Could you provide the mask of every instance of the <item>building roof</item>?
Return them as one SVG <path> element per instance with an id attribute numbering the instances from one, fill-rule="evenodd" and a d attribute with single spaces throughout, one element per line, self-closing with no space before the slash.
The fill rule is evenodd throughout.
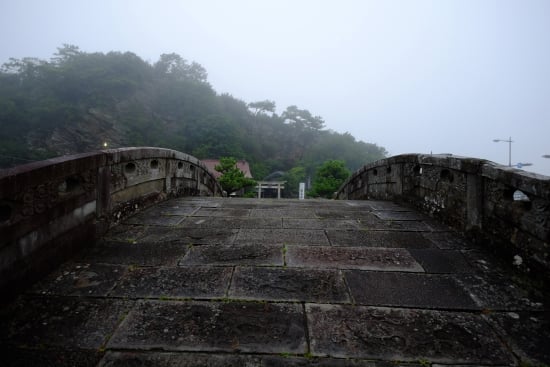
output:
<path id="1" fill-rule="evenodd" d="M 215 166 L 219 165 L 220 161 L 217 159 L 203 159 L 202 161 L 208 169 L 213 175 L 216 179 L 220 177 L 221 173 L 215 170 Z M 238 160 L 236 164 L 237 168 L 244 173 L 245 177 L 248 178 L 253 178 L 251 174 L 250 167 L 248 162 L 244 160 Z"/>

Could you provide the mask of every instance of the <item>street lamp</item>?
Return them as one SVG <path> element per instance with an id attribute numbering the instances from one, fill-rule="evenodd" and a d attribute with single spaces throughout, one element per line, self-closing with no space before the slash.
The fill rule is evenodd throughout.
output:
<path id="1" fill-rule="evenodd" d="M 541 156 L 544 158 L 550 158 L 550 154 L 546 154 Z"/>
<path id="2" fill-rule="evenodd" d="M 511 138 L 510 136 L 508 140 L 500 139 L 493 139 L 494 142 L 505 142 L 509 143 L 509 165 L 511 168 L 511 144 L 513 141 L 512 142 Z"/>

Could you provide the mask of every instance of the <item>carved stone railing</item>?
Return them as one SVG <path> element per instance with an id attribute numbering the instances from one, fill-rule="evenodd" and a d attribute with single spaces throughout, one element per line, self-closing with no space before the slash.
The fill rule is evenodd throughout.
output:
<path id="1" fill-rule="evenodd" d="M 153 203 L 175 196 L 198 195 L 219 196 L 222 192 L 221 187 L 205 166 L 195 157 L 172 150 L 156 148 L 122 148 L 56 158 L 0 171 L 0 290 L 4 295 L 16 293 L 18 289 L 37 279 L 79 249 L 95 242 L 98 236 L 112 224 L 131 214 Z"/>
<path id="2" fill-rule="evenodd" d="M 490 161 L 446 155 L 422 155 L 410 154 L 391 157 L 366 165 L 353 174 L 342 186 L 337 193 L 338 199 L 372 199 L 393 200 L 411 204 L 420 210 L 459 230 L 464 231 L 483 244 L 491 246 L 521 269 L 546 282 L 550 279 L 550 177 L 535 174 L 499 165 Z"/>

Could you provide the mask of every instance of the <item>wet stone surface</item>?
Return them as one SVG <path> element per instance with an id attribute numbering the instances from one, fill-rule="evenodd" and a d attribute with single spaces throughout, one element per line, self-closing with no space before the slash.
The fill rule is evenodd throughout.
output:
<path id="1" fill-rule="evenodd" d="M 513 352 L 521 357 L 521 359 L 532 365 L 540 365 L 547 364 L 550 359 L 550 350 L 548 347 L 548 341 L 550 341 L 550 312 L 531 313 L 525 312 L 510 312 L 502 313 L 490 313 L 486 317 L 496 324 L 497 329 L 500 334 L 504 336 L 505 341 L 512 347 Z"/>
<path id="2" fill-rule="evenodd" d="M 129 301 L 110 299 L 102 299 L 71 297 L 22 297 L 1 312 L 0 317 L 0 340 L 4 346 L 10 345 L 19 346 L 53 346 L 65 348 L 72 350 L 79 348 L 86 349 L 98 349 L 103 346 L 118 325 L 120 321 L 133 304 Z"/>
<path id="3" fill-rule="evenodd" d="M 409 252 L 422 267 L 429 273 L 451 273 L 455 274 L 464 273 L 471 273 L 473 269 L 470 266 L 460 251 L 432 249 L 410 249 Z"/>
<path id="4" fill-rule="evenodd" d="M 269 266 L 283 266 L 283 247 L 280 245 L 259 245 L 219 245 L 195 246 L 191 247 L 185 257 L 180 261 L 179 265 L 246 265 Z"/>
<path id="5" fill-rule="evenodd" d="M 127 266 L 99 264 L 79 263 L 67 263 L 34 286 L 29 293 L 33 293 L 47 295 L 85 296 L 106 296 L 125 273 Z"/>
<path id="6" fill-rule="evenodd" d="M 423 365 L 417 363 L 368 361 L 367 360 L 306 357 L 296 357 L 284 355 L 249 355 L 220 353 L 216 354 L 206 353 L 194 353 L 182 352 L 178 353 L 170 352 L 107 352 L 100 364 L 99 367 L 124 367 L 129 366 L 152 367 L 156 366 L 165 367 L 278 367 L 420 367 Z"/>
<path id="7" fill-rule="evenodd" d="M 350 301 L 341 272 L 333 270 L 318 270 L 283 268 L 266 268 L 238 267 L 235 271 L 231 288 L 229 292 L 229 297 L 234 298 L 260 300 L 275 300 L 332 303 L 349 303 Z"/>
<path id="8" fill-rule="evenodd" d="M 375 231 L 371 230 L 327 230 L 327 235 L 332 246 L 359 246 L 372 247 L 395 248 L 426 248 L 433 247 L 432 243 L 420 234 L 416 232 Z"/>
<path id="9" fill-rule="evenodd" d="M 358 306 L 346 306 L 306 304 L 312 353 L 319 356 L 354 357 L 411 361 L 424 358 L 431 361 L 443 363 L 470 363 L 507 364 L 513 361 L 512 357 L 480 316 L 467 313 L 459 313 L 435 311 L 384 308 Z"/>
<path id="10" fill-rule="evenodd" d="M 355 220 L 367 218 L 373 218 L 373 214 L 368 209 L 362 210 L 355 209 L 350 211 L 350 208 L 331 208 L 329 209 L 319 209 L 315 210 L 316 217 L 324 219 L 348 219 Z"/>
<path id="11" fill-rule="evenodd" d="M 359 228 L 359 224 L 357 220 L 342 220 L 320 219 L 293 219 L 283 218 L 283 228 L 288 229 L 325 229 L 332 228 L 351 229 L 355 229 Z"/>
<path id="12" fill-rule="evenodd" d="M 83 367 L 94 367 L 98 365 L 104 354 L 105 353 L 97 350 L 70 350 L 58 348 L 46 349 L 42 348 L 38 349 L 29 349 L 10 346 L 0 346 L 0 353 L 2 353 L 1 366 L 24 367 L 33 366 L 40 367 L 72 367 L 76 366 Z"/>
<path id="13" fill-rule="evenodd" d="M 426 219 L 427 217 L 416 212 L 404 211 L 375 211 L 372 213 L 382 220 L 399 221 L 418 221 Z"/>
<path id="14" fill-rule="evenodd" d="M 163 243 L 168 242 L 177 242 L 189 245 L 218 244 L 229 244 L 233 243 L 234 239 L 238 232 L 238 229 L 218 228 L 181 228 L 177 227 L 168 229 L 158 227 L 156 228 L 151 227 L 144 233 L 144 237 L 139 241 L 150 241 Z"/>
<path id="15" fill-rule="evenodd" d="M 456 281 L 464 288 L 479 307 L 489 310 L 543 310 L 545 306 L 543 302 L 537 297 L 530 296 L 527 292 L 516 285 L 506 276 L 490 273 L 492 274 L 460 274 L 455 277 Z"/>
<path id="16" fill-rule="evenodd" d="M 345 278 L 356 303 L 370 305 L 440 309 L 479 309 L 463 288 L 452 278 L 448 276 L 417 273 L 368 272 L 363 271 L 345 271 Z"/>
<path id="17" fill-rule="evenodd" d="M 310 245 L 330 245 L 324 230 L 292 229 L 241 229 L 235 241 L 237 244 L 246 244 L 255 243 L 265 244 Z"/>
<path id="18" fill-rule="evenodd" d="M 220 217 L 187 217 L 181 224 L 182 227 L 201 228 L 227 228 L 231 229 L 248 228 L 282 228 L 282 220 L 279 218 L 242 218 Z"/>
<path id="19" fill-rule="evenodd" d="M 165 243 L 161 244 L 153 242 L 125 243 L 115 242 L 104 242 L 90 249 L 79 257 L 79 261 L 91 263 L 120 264 L 142 266 L 171 266 L 176 265 L 180 258 L 184 256 L 189 247 L 180 243 Z"/>
<path id="20" fill-rule="evenodd" d="M 396 271 L 421 272 L 424 270 L 411 256 L 406 249 L 388 249 L 356 247 L 321 247 L 289 246 L 286 254 L 288 266 L 299 267 L 310 267 L 352 269 Z"/>
<path id="21" fill-rule="evenodd" d="M 230 217 L 234 218 L 249 217 L 251 212 L 249 209 L 225 208 L 201 208 L 194 212 L 192 216 L 221 217 Z"/>
<path id="22" fill-rule="evenodd" d="M 464 237 L 462 234 L 453 232 L 445 231 L 447 232 L 442 232 L 424 233 L 423 236 L 432 242 L 434 246 L 440 249 L 445 250 L 449 249 L 460 250 L 471 248 L 472 246 Z"/>
<path id="23" fill-rule="evenodd" d="M 130 269 L 115 289 L 110 295 L 118 297 L 147 298 L 159 298 L 163 297 L 180 298 L 220 298 L 224 296 L 229 284 L 232 272 L 232 268 L 224 267 L 203 267 L 148 268 L 144 268 Z"/>
<path id="24" fill-rule="evenodd" d="M 103 238 L 104 241 L 117 242 L 135 243 L 139 238 L 143 237 L 147 227 L 146 226 L 136 225 L 118 224 L 110 229 L 108 233 Z"/>
<path id="25" fill-rule="evenodd" d="M 155 213 L 141 212 L 131 217 L 124 221 L 124 224 L 143 225 L 147 225 L 170 226 L 175 225 L 181 222 L 185 218 L 181 216 L 171 215 L 164 215 L 160 213 Z"/>
<path id="26" fill-rule="evenodd" d="M 306 353 L 306 344 L 302 306 L 297 304 L 287 304 L 240 302 L 219 303 L 207 302 L 141 301 L 130 313 L 109 343 L 109 347 L 129 349 L 138 348 L 160 348 L 166 350 L 246 352 L 279 353 Z"/>
<path id="27" fill-rule="evenodd" d="M 408 231 L 427 232 L 431 232 L 435 229 L 428 224 L 424 222 L 418 221 L 401 221 L 396 220 L 394 221 L 389 221 L 385 222 L 385 228 L 395 230 Z"/>
<path id="28" fill-rule="evenodd" d="M 547 347 L 550 327 L 548 306 L 527 282 L 517 284 L 511 261 L 500 261 L 444 225 L 397 204 L 380 201 L 287 200 L 190 197 L 170 200 L 141 211 L 110 229 L 100 241 L 57 268 L 10 303 L 0 307 L 0 366 L 114 366 L 365 367 L 429 367 L 550 365 Z"/>

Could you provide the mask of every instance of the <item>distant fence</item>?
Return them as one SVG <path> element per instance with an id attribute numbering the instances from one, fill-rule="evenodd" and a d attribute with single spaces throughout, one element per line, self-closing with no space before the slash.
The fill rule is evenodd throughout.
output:
<path id="1" fill-rule="evenodd" d="M 114 149 L 56 158 L 24 165 L 0 171 L 0 289 L 4 295 L 17 292 L 19 288 L 33 281 L 60 263 L 76 250 L 91 244 L 112 224 L 150 204 L 175 196 L 221 196 L 222 189 L 206 167 L 196 158 L 183 153 L 167 149 L 145 147 Z"/>
<path id="2" fill-rule="evenodd" d="M 394 200 L 409 203 L 419 209 L 460 230 L 464 230 L 475 239 L 493 247 L 524 270 L 530 272 L 536 277 L 550 278 L 550 177 L 530 173 L 484 160 L 446 155 L 423 155 L 409 154 L 391 157 L 366 165 L 353 174 L 342 186 L 337 193 L 338 199 L 373 199 Z"/>

